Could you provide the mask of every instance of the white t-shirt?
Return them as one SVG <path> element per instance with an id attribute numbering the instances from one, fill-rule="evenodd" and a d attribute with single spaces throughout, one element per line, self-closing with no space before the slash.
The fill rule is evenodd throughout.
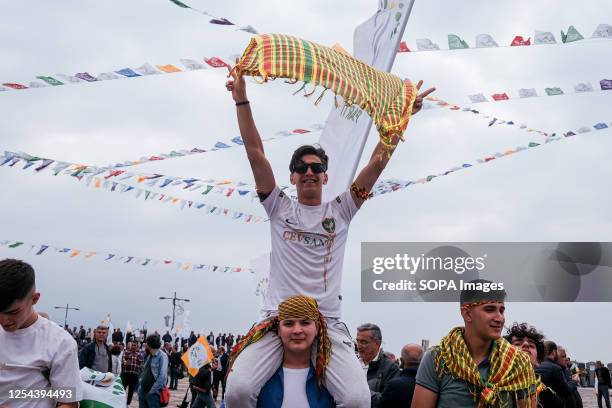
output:
<path id="1" fill-rule="evenodd" d="M 0 407 L 4 404 L 10 408 L 54 408 L 57 402 L 73 402 L 82 400 L 82 393 L 76 342 L 70 335 L 56 324 L 43 317 L 38 316 L 37 320 L 30 327 L 12 332 L 6 332 L 0 326 L 0 363 L 29 366 L 38 368 L 28 368 L 8 367 L 0 370 Z M 24 389 L 40 389 L 51 386 L 53 389 L 72 388 L 72 398 L 44 399 L 33 400 L 15 399 L 9 399 L 9 390 Z"/>
<path id="2" fill-rule="evenodd" d="M 331 201 L 315 206 L 308 206 L 291 199 L 276 186 L 270 194 L 262 203 L 270 219 L 271 231 L 271 250 L 269 287 L 264 302 L 264 311 L 273 312 L 277 310 L 279 303 L 290 296 L 299 295 L 307 295 L 316 299 L 321 313 L 327 318 L 341 318 L 341 284 L 343 260 L 350 221 L 356 213 L 358 209 L 349 191 L 345 192 Z"/>
<path id="3" fill-rule="evenodd" d="M 283 394 L 283 400 L 281 408 L 310 408 L 306 393 L 306 384 L 309 368 L 297 369 L 292 369 L 283 367 L 283 383 L 284 387 Z"/>

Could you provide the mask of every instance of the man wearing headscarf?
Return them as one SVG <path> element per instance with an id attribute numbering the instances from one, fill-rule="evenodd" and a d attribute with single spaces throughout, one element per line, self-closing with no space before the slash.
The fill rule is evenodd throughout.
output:
<path id="1" fill-rule="evenodd" d="M 411 407 L 428 408 L 475 407 L 479 408 L 494 407 L 536 407 L 536 393 L 539 382 L 536 377 L 528 354 L 513 346 L 500 336 L 506 319 L 504 318 L 506 291 L 493 286 L 491 282 L 479 279 L 471 282 L 470 288 L 462 290 L 460 297 L 460 310 L 465 326 L 455 328 L 441 340 L 441 344 L 426 352 L 415 379 L 417 384 Z"/>

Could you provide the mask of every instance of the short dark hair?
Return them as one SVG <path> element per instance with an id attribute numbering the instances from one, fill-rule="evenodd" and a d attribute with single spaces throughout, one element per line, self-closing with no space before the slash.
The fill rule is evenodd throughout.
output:
<path id="1" fill-rule="evenodd" d="M 161 341 L 160 336 L 155 334 L 150 334 L 146 339 L 146 343 L 150 348 L 155 349 L 160 349 L 161 347 Z"/>
<path id="2" fill-rule="evenodd" d="M 327 170 L 328 162 L 328 157 L 326 154 L 324 149 L 320 147 L 316 147 L 312 145 L 303 145 L 294 151 L 290 162 L 289 169 L 293 174 L 297 165 L 302 161 L 302 157 L 310 154 L 315 155 L 320 158 L 325 170 Z"/>
<path id="3" fill-rule="evenodd" d="M 557 344 L 554 342 L 549 340 L 544 342 L 545 350 L 545 352 L 547 356 L 558 349 Z"/>
<path id="4" fill-rule="evenodd" d="M 3 311 L 10 307 L 15 301 L 23 299 L 30 293 L 35 286 L 35 273 L 32 266 L 20 260 L 12 259 L 5 259 L 0 262 L 0 311 Z"/>
<path id="5" fill-rule="evenodd" d="M 527 338 L 533 340 L 535 344 L 537 353 L 537 359 L 540 363 L 545 358 L 544 340 L 543 342 L 544 336 L 542 333 L 538 332 L 536 328 L 532 326 L 528 326 L 527 322 L 520 323 L 514 322 L 512 326 L 508 329 L 504 338 L 509 342 L 511 342 L 513 337 L 521 339 Z"/>
<path id="6" fill-rule="evenodd" d="M 375 324 L 369 323 L 365 323 L 356 328 L 358 332 L 368 331 L 371 331 L 371 336 L 373 340 L 377 340 L 382 341 L 382 336 L 381 329 Z"/>

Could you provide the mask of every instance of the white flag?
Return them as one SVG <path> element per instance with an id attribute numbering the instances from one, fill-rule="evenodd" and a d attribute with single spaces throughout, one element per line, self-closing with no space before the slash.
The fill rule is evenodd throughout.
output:
<path id="1" fill-rule="evenodd" d="M 354 178 L 368 136 L 370 132 L 372 121 L 370 117 L 357 106 L 346 107 L 343 101 L 339 101 L 341 106 L 332 108 L 325 127 L 319 141 L 329 158 L 328 170 L 329 180 L 324 189 L 324 201 L 327 201 L 347 190 Z M 408 0 L 403 3 L 404 7 L 397 9 L 394 3 L 381 2 L 379 10 L 369 19 L 355 29 L 353 41 L 354 57 L 371 66 L 382 71 L 390 72 L 394 62 L 402 35 L 413 5 L 414 0 Z"/>
<path id="2" fill-rule="evenodd" d="M 589 92 L 593 92 L 594 90 L 593 86 L 589 83 L 580 83 L 573 86 L 576 93 Z"/>
<path id="3" fill-rule="evenodd" d="M 537 95 L 535 88 L 531 88 L 525 89 L 526 88 L 522 88 L 518 91 L 520 99 L 521 98 L 523 98 L 536 97 Z"/>
<path id="4" fill-rule="evenodd" d="M 592 36 L 592 38 L 612 38 L 612 26 L 611 26 L 607 24 L 599 24 Z"/>
<path id="5" fill-rule="evenodd" d="M 476 48 L 494 47 L 498 47 L 498 43 L 488 34 L 478 34 L 476 38 Z"/>
<path id="6" fill-rule="evenodd" d="M 180 59 L 180 62 L 184 65 L 186 69 L 191 70 L 197 70 L 204 69 L 207 67 L 195 60 L 189 59 Z"/>
<path id="7" fill-rule="evenodd" d="M 99 74 L 97 77 L 98 80 L 112 80 L 121 78 L 123 78 L 118 75 L 112 72 L 106 72 Z"/>
<path id="8" fill-rule="evenodd" d="M 556 44 L 556 40 L 554 36 L 551 32 L 536 31 L 534 37 L 534 44 Z"/>
<path id="9" fill-rule="evenodd" d="M 477 94 L 469 95 L 469 98 L 472 103 L 477 103 L 486 102 L 487 100 L 485 96 L 481 93 Z"/>
<path id="10" fill-rule="evenodd" d="M 63 82 L 67 83 L 75 83 L 86 82 L 81 79 L 74 76 L 67 75 L 63 74 L 55 74 L 54 76 L 59 78 L 63 80 Z"/>
<path id="11" fill-rule="evenodd" d="M 248 32 L 256 35 L 259 33 L 250 25 L 246 25 L 248 26 L 241 27 L 236 30 L 238 30 Z"/>
<path id="12" fill-rule="evenodd" d="M 31 82 L 29 84 L 30 89 L 31 88 L 40 88 L 49 86 L 50 85 L 41 82 L 35 81 Z"/>
<path id="13" fill-rule="evenodd" d="M 115 376 L 111 373 L 101 373 L 85 367 L 81 370 L 81 378 L 83 382 L 79 387 L 79 390 L 82 390 L 82 400 L 80 403 L 80 408 L 125 408 L 127 400 L 125 390 L 120 378 Z"/>
<path id="14" fill-rule="evenodd" d="M 137 68 L 133 69 L 143 75 L 149 75 L 160 74 L 160 72 L 155 69 L 151 64 L 147 63 L 146 63 L 141 66 Z"/>
<path id="15" fill-rule="evenodd" d="M 440 49 L 438 45 L 434 43 L 433 43 L 430 39 L 427 38 L 423 39 L 416 39 L 417 49 L 422 51 L 433 50 L 438 50 Z"/>

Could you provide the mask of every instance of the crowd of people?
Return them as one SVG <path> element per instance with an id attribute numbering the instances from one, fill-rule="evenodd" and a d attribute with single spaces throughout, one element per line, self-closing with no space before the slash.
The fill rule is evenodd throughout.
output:
<path id="1" fill-rule="evenodd" d="M 198 340 L 201 334 L 193 332 L 186 338 L 173 337 L 168 330 L 162 335 L 156 331 L 148 334 L 146 328 L 136 334 L 129 331 L 124 334 L 120 329 L 114 329 L 109 338 L 109 326 L 100 325 L 94 329 L 74 328 L 65 327 L 66 332 L 74 338 L 78 345 L 80 368 L 87 367 L 98 372 L 111 372 L 115 375 L 120 376 L 127 393 L 127 402 L 129 406 L 140 383 L 145 383 L 140 394 L 158 393 L 165 384 L 170 390 L 178 390 L 178 380 L 190 375 L 182 357 Z M 212 331 L 205 337 L 212 350 L 213 360 L 203 366 L 202 374 L 190 377 L 191 406 L 205 406 L 204 401 L 214 403 L 218 398 L 223 399 L 225 391 L 225 381 L 229 356 L 228 351 L 241 339 L 241 335 L 236 336 L 231 333 L 219 333 L 215 336 Z M 153 377 L 165 379 L 151 384 L 146 365 L 148 356 L 152 356 L 151 367 Z M 211 378 L 209 384 L 205 384 L 205 374 L 207 370 L 211 371 Z M 165 355 L 165 357 L 157 357 L 158 351 Z M 148 405 L 154 405 L 148 401 Z"/>

